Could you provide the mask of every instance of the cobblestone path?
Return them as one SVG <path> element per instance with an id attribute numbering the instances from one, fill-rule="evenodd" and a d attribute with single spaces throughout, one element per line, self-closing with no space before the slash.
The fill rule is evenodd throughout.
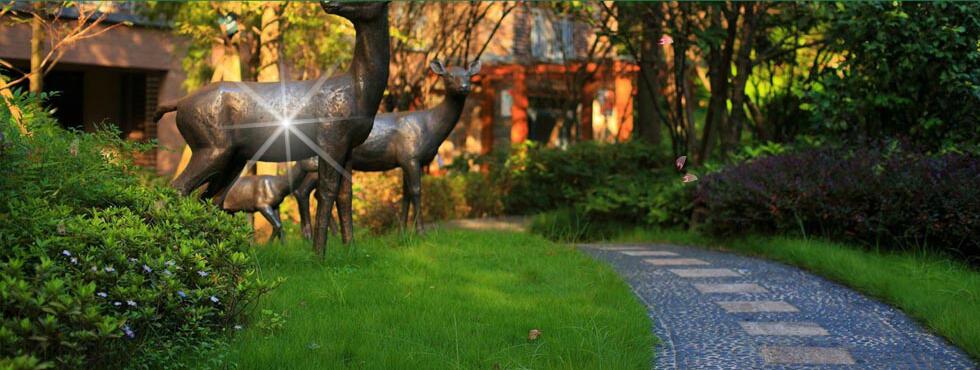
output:
<path id="1" fill-rule="evenodd" d="M 580 245 L 586 252 L 611 263 L 633 288 L 634 292 L 647 306 L 661 344 L 656 349 L 655 369 L 666 369 L 978 369 L 968 356 L 939 337 L 930 333 L 896 309 L 861 295 L 845 287 L 790 266 L 732 254 L 696 248 L 654 244 L 632 245 Z"/>

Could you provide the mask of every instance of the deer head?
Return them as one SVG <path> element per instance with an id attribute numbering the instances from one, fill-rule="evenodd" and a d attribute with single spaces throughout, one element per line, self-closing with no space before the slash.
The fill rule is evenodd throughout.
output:
<path id="1" fill-rule="evenodd" d="M 469 93 L 472 88 L 471 77 L 480 71 L 481 65 L 479 60 L 474 61 L 465 69 L 454 66 L 447 69 L 442 62 L 436 60 L 430 63 L 430 67 L 433 72 L 440 76 L 444 84 L 447 94 L 460 94 L 465 95 Z"/>
<path id="2" fill-rule="evenodd" d="M 371 21 L 385 15 L 385 11 L 388 5 L 389 1 L 373 2 L 354 2 L 332 1 L 320 1 L 321 6 L 326 13 L 337 15 L 352 21 Z"/>

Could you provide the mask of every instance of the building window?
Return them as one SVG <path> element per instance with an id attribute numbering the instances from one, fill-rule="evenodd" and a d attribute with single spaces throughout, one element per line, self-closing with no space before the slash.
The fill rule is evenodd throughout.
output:
<path id="1" fill-rule="evenodd" d="M 531 42 L 531 50 L 533 58 L 555 61 L 561 61 L 575 58 L 574 39 L 574 35 L 573 31 L 574 23 L 571 19 L 550 14 L 544 9 L 532 9 L 533 20 Z"/>
<path id="2" fill-rule="evenodd" d="M 500 117 L 505 118 L 510 118 L 513 103 L 513 99 L 509 89 L 504 90 L 500 91 L 499 98 L 499 112 Z"/>

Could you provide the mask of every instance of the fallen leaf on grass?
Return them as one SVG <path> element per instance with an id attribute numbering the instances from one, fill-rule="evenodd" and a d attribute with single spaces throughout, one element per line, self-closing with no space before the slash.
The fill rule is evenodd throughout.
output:
<path id="1" fill-rule="evenodd" d="M 528 338 L 529 341 L 533 341 L 539 338 L 542 332 L 537 329 L 533 329 L 529 331 Z"/>
<path id="2" fill-rule="evenodd" d="M 682 182 L 685 183 L 693 182 L 698 180 L 697 176 L 696 176 L 692 174 L 685 174 L 682 178 Z"/>

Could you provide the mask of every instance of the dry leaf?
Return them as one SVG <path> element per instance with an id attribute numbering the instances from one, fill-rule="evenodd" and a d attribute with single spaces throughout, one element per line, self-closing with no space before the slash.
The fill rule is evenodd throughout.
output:
<path id="1" fill-rule="evenodd" d="M 682 178 L 682 182 L 685 183 L 693 182 L 698 180 L 697 176 L 696 176 L 692 174 L 685 174 Z"/>
<path id="2" fill-rule="evenodd" d="M 682 170 L 684 166 L 686 163 L 686 156 L 681 156 L 677 158 L 675 162 L 675 165 L 678 170 Z"/>
<path id="3" fill-rule="evenodd" d="M 542 332 L 537 329 L 533 329 L 529 331 L 528 338 L 529 341 L 533 341 L 539 338 Z"/>

